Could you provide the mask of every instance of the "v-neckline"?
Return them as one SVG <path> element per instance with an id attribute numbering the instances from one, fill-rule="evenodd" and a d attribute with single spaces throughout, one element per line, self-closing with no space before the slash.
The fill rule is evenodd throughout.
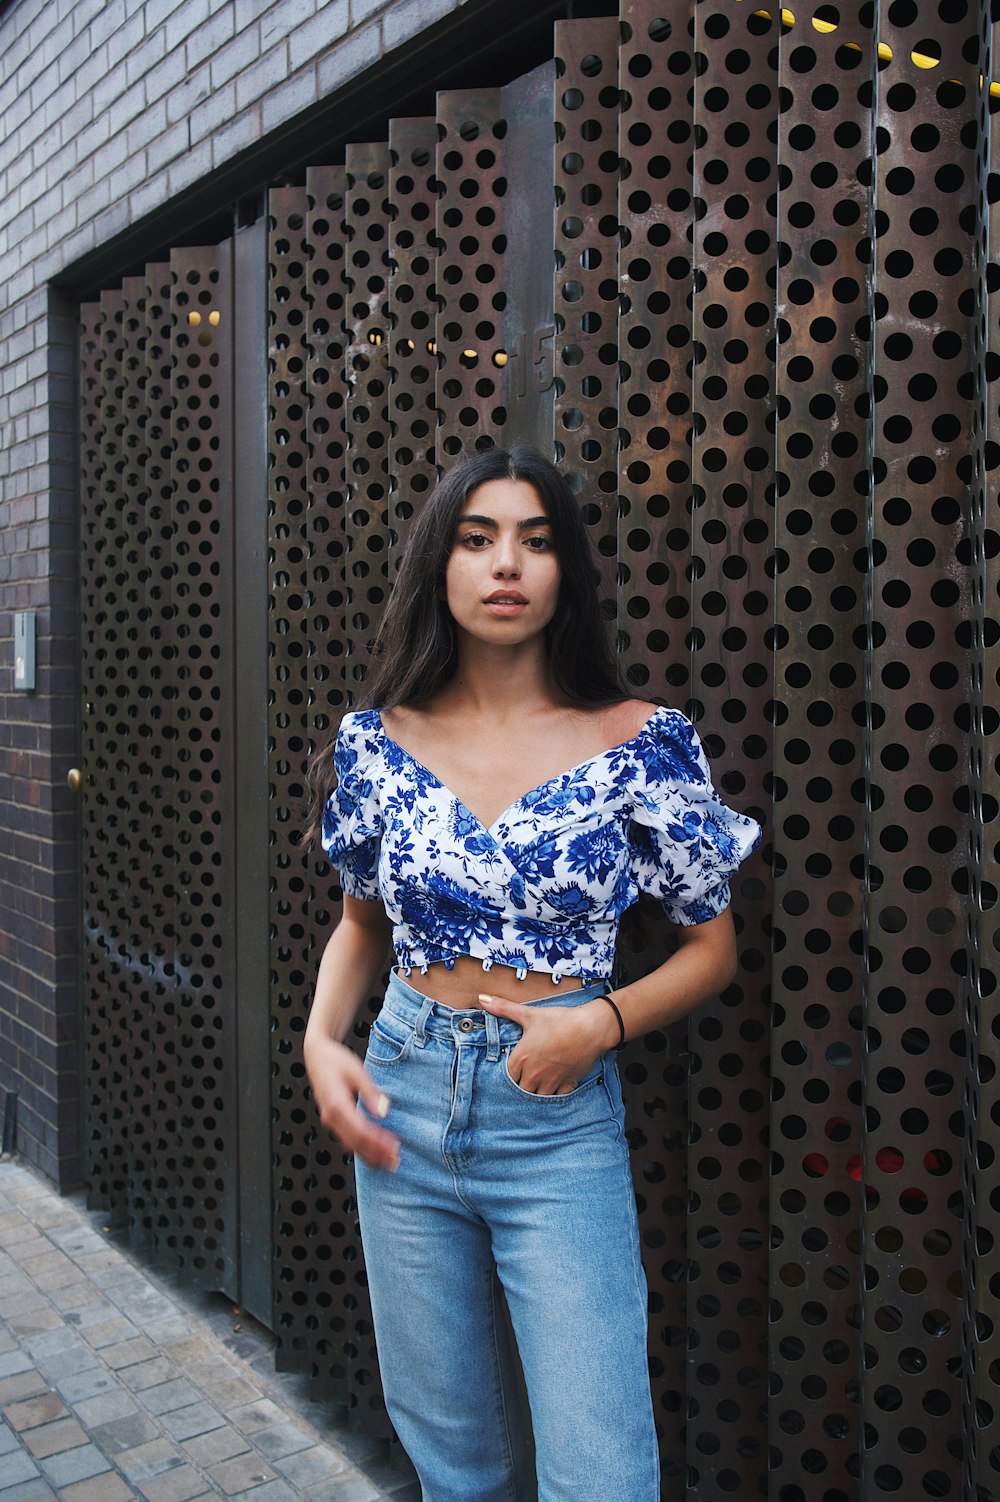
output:
<path id="1" fill-rule="evenodd" d="M 653 721 L 662 713 L 667 712 L 664 706 L 657 706 L 638 731 L 623 741 L 580 761 L 564 771 L 552 775 L 519 795 L 499 813 L 496 819 L 488 825 L 435 773 L 391 736 L 383 723 L 380 711 L 376 711 L 380 731 L 384 740 L 429 778 L 486 833 L 493 838 L 498 828 L 514 810 L 528 798 L 555 783 L 560 782 L 609 755 L 633 744 L 644 735 Z"/>

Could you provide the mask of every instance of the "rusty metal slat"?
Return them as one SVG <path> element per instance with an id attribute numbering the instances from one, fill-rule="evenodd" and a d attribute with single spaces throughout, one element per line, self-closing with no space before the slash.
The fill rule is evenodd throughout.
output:
<path id="1" fill-rule="evenodd" d="M 153 935 L 155 840 L 149 791 L 153 775 L 150 753 L 158 746 L 157 726 L 153 717 L 154 694 L 148 667 L 151 656 L 147 547 L 150 534 L 149 438 L 147 281 L 143 275 L 123 281 L 124 376 L 123 501 L 118 655 L 122 680 L 119 684 L 119 715 L 125 718 L 117 745 L 126 769 L 124 816 L 129 824 L 128 909 L 123 940 L 129 966 L 131 1005 L 129 1020 L 128 1076 L 130 1092 L 128 1127 L 129 1176 L 128 1211 L 130 1239 L 140 1246 L 155 1242 L 155 1137 L 157 1129 L 157 1104 L 152 1083 L 155 1053 L 156 1005 L 149 980 L 148 955 Z"/>
<path id="2" fill-rule="evenodd" d="M 294 1302 L 297 1251 L 306 1238 L 296 1210 L 309 1172 L 300 1123 L 305 1083 L 298 1043 L 306 1010 L 309 907 L 308 862 L 294 844 L 301 813 L 302 764 L 308 743 L 309 658 L 307 637 L 310 599 L 308 516 L 310 490 L 309 391 L 306 375 L 313 327 L 309 283 L 313 250 L 307 225 L 309 201 L 305 187 L 273 188 L 268 196 L 268 607 L 269 700 L 268 727 L 270 870 L 270 1009 L 274 1038 L 272 1099 L 273 1317 L 280 1350 L 311 1360 Z"/>
<path id="3" fill-rule="evenodd" d="M 174 958 L 163 1085 L 171 1097 L 161 1168 L 169 1220 L 159 1248 L 197 1282 L 220 1287 L 233 1266 L 235 1229 L 234 1185 L 226 1160 L 235 1079 L 229 1063 L 235 1024 L 226 987 L 230 980 L 225 843 L 232 835 L 221 826 L 220 785 L 224 773 L 224 669 L 220 639 L 218 447 L 225 439 L 226 386 L 230 379 L 231 301 L 226 248 L 210 247 L 172 251 L 171 492 L 170 516 L 172 753 L 170 760 L 169 844 L 172 856 Z"/>
<path id="4" fill-rule="evenodd" d="M 610 621 L 617 618 L 618 402 L 619 360 L 618 335 L 619 286 L 618 157 L 617 125 L 619 110 L 618 64 L 619 24 L 615 18 L 602 17 L 555 24 L 556 73 L 555 238 L 556 260 L 555 331 L 555 455 L 573 478 L 601 570 L 602 605 Z"/>
<path id="5" fill-rule="evenodd" d="M 384 142 L 348 146 L 346 162 L 347 186 L 345 205 L 347 303 L 346 308 L 347 449 L 345 469 L 348 490 L 345 517 L 348 552 L 346 567 L 349 648 L 348 681 L 354 694 L 360 691 L 370 659 L 372 642 L 388 593 L 389 501 L 388 445 L 389 325 L 388 302 L 389 251 L 388 242 L 388 191 L 389 151 Z"/>
<path id="6" fill-rule="evenodd" d="M 637 695 L 660 697 L 669 682 L 674 693 L 687 682 L 686 626 L 689 606 L 684 571 L 689 551 L 690 290 L 691 153 L 673 162 L 663 155 L 671 140 L 691 135 L 689 89 L 692 64 L 688 1 L 657 9 L 652 0 L 637 0 L 623 9 L 619 61 L 620 108 L 614 121 L 620 164 L 618 199 L 620 283 L 618 425 L 621 444 L 616 547 L 618 643 L 623 670 Z M 652 1034 L 623 1055 L 630 1142 L 650 1300 L 651 1377 L 667 1497 L 683 1490 L 687 1395 L 688 1309 L 683 1243 L 687 1202 L 687 1023 L 683 1022 L 663 1033 Z M 668 948 L 662 925 L 650 924 L 642 953 L 630 960 L 629 973 L 644 973 L 663 961 Z M 660 438 L 669 431 L 669 448 L 665 453 Z M 673 659 L 665 672 L 665 652 Z"/>
<path id="7" fill-rule="evenodd" d="M 621 105 L 617 145 L 622 162 L 619 190 L 621 311 L 618 330 L 621 350 L 618 422 L 621 442 L 618 527 L 619 639 L 623 668 L 637 692 L 676 702 L 690 679 L 687 640 L 689 594 L 684 575 L 690 549 L 690 493 L 692 222 L 694 129 L 689 97 L 694 77 L 691 1 L 627 0 L 622 9 L 623 37 L 620 61 Z"/>
<path id="8" fill-rule="evenodd" d="M 447 91 L 438 95 L 438 139 L 435 168 L 438 191 L 435 225 L 438 259 L 435 276 L 437 311 L 434 340 L 438 366 L 435 385 L 439 424 L 436 461 L 446 467 L 460 454 L 493 445 L 505 422 L 499 374 L 511 352 L 501 349 L 504 302 L 503 273 L 506 238 L 504 231 L 504 197 L 507 190 L 503 145 L 506 128 L 500 89 Z"/>
<path id="9" fill-rule="evenodd" d="M 149 807 L 151 901 L 149 913 L 150 938 L 142 959 L 147 968 L 153 1018 L 147 1089 L 151 1111 L 149 1184 L 146 1193 L 156 1242 L 169 1222 L 162 1165 L 161 1125 L 172 1105 L 171 1086 L 164 1056 L 165 1042 L 171 1030 L 176 941 L 174 873 L 169 841 L 172 810 L 173 659 L 174 655 L 171 514 L 173 491 L 173 338 L 172 281 L 169 263 L 155 263 L 145 267 L 146 363 L 145 410 L 146 414 L 149 535 L 145 544 L 148 573 L 145 585 L 149 614 L 145 671 L 150 691 L 150 756 L 153 771 L 144 791 Z"/>
<path id="10" fill-rule="evenodd" d="M 85 1148 L 88 1178 L 95 1198 L 121 1221 L 126 1177 L 127 1100 L 117 1060 L 126 1045 L 128 978 L 113 956 L 120 882 L 114 847 L 113 723 L 115 670 L 107 616 L 116 603 L 109 574 L 115 570 L 114 546 L 119 450 L 115 431 L 120 409 L 123 344 L 121 329 L 122 294 L 104 293 L 99 303 L 84 310 L 83 366 L 84 468 L 82 487 L 83 613 L 82 643 L 86 693 L 82 719 L 85 964 L 84 1028 L 88 1109 Z"/>
<path id="11" fill-rule="evenodd" d="M 873 1498 L 957 1479 L 960 1445 L 961 1288 L 957 1286 L 955 1205 L 962 1179 L 964 1039 L 954 980 L 964 964 L 961 902 L 955 882 L 964 862 L 964 818 L 954 805 L 955 769 L 966 760 L 967 658 L 954 632 L 955 609 L 968 612 L 955 567 L 966 525 L 970 412 L 963 353 L 971 332 L 971 269 L 955 176 L 974 172 L 973 147 L 962 142 L 962 129 L 975 115 L 978 78 L 962 49 L 968 27 L 940 29 L 941 70 L 900 70 L 896 61 L 878 71 L 873 104 L 878 155 L 874 178 L 876 319 L 872 355 L 873 492 L 872 496 L 868 713 L 869 894 L 866 917 L 867 963 L 864 1173 L 866 1289 L 861 1301 L 862 1335 L 874 1356 L 864 1404 L 869 1433 L 861 1484 Z M 924 22 L 895 8 L 880 15 L 877 37 L 895 59 L 909 57 L 924 37 Z M 915 1432 L 911 1416 L 920 1410 L 937 1421 Z"/>
<path id="12" fill-rule="evenodd" d="M 863 1267 L 859 1244 L 861 1096 L 861 923 L 864 810 L 859 797 L 864 735 L 854 713 L 862 686 L 856 648 L 864 622 L 864 541 L 867 482 L 867 345 L 863 320 L 870 307 L 865 256 L 870 230 L 866 176 L 868 108 L 859 97 L 858 82 L 874 75 L 874 49 L 857 3 L 840 9 L 842 29 L 866 48 L 857 68 L 843 78 L 834 62 L 837 34 L 786 35 L 779 46 L 779 83 L 790 100 L 779 145 L 779 241 L 783 252 L 777 275 L 775 673 L 774 785 L 775 923 L 771 1068 L 774 1103 L 770 1360 L 774 1374 L 769 1418 L 772 1455 L 782 1474 L 816 1476 L 854 1498 L 861 1442 L 857 1376 L 861 1359 L 857 1290 Z"/>
<path id="13" fill-rule="evenodd" d="M 508 449 L 524 444 L 548 456 L 554 452 L 555 346 L 553 267 L 554 262 L 553 175 L 555 65 L 547 62 L 502 88 L 501 100 L 503 135 L 500 153 L 501 178 L 493 184 L 498 197 L 503 183 L 501 223 L 504 253 L 501 290 L 492 297 L 488 309 L 484 295 L 478 291 L 479 314 L 488 315 L 475 326 L 476 394 L 484 398 L 496 386 L 495 371 L 486 365 L 484 346 L 499 310 L 499 338 L 508 359 L 500 372 L 502 441 Z M 472 293 L 466 288 L 461 305 L 471 307 Z"/>
<path id="14" fill-rule="evenodd" d="M 969 1120 L 965 1156 L 966 1225 L 963 1238 L 965 1295 L 962 1431 L 965 1437 L 964 1498 L 970 1501 L 997 1490 L 1000 1468 L 1000 1406 L 997 1389 L 1000 1349 L 996 1299 L 1000 1226 L 995 1193 L 1000 1095 L 994 1021 L 999 939 L 996 910 L 1000 879 L 996 834 L 1000 789 L 993 747 L 997 725 L 996 685 L 1000 682 L 998 578 L 993 517 L 998 430 L 995 385 L 1000 347 L 996 326 L 997 247 L 1000 243 L 1000 222 L 990 183 L 996 159 L 998 103 L 989 94 L 1000 38 L 984 4 L 980 6 L 980 89 L 976 156 L 977 232 L 973 242 L 977 294 L 972 341 L 973 367 L 977 375 L 970 516 L 970 562 L 975 598 L 970 620 L 972 671 L 969 777 L 970 793 L 969 822 L 970 888 L 966 904 L 967 973 L 964 990 L 968 1051 L 965 1086 Z"/>
<path id="15" fill-rule="evenodd" d="M 766 822 L 773 711 L 770 560 L 773 550 L 773 294 L 776 168 L 771 136 L 778 114 L 775 23 L 770 12 L 696 9 L 694 42 L 698 65 L 694 94 L 693 315 L 691 615 L 689 712 L 702 731 L 716 781 L 729 801 Z M 762 1400 L 766 1376 L 767 1199 L 766 1178 L 770 892 L 764 852 L 758 852 L 734 881 L 734 895 L 741 965 L 738 978 L 721 999 L 702 1008 L 689 1026 L 692 1067 L 689 1107 L 689 1321 L 697 1332 L 689 1359 L 688 1483 L 692 1497 L 714 1502 L 720 1493 L 757 1494 L 765 1483 L 767 1436 Z M 725 1448 L 715 1412 L 721 1401 L 728 1404 Z M 745 275 L 732 274 L 737 258 Z"/>
<path id="16" fill-rule="evenodd" d="M 343 167 L 314 167 L 307 172 L 309 265 L 308 274 L 309 327 L 305 378 L 308 402 L 309 480 L 308 544 L 311 562 L 310 573 L 311 610 L 310 621 L 310 734 L 317 745 L 322 744 L 349 700 L 346 657 L 350 636 L 345 616 L 346 586 L 345 460 L 347 403 L 345 305 L 346 298 L 344 213 L 347 185 Z"/>
<path id="17" fill-rule="evenodd" d="M 391 119 L 389 127 L 389 198 L 392 208 L 389 229 L 390 282 L 389 293 L 390 440 L 389 445 L 390 505 L 390 571 L 397 566 L 411 520 L 436 480 L 435 308 L 437 263 L 436 228 L 436 119 Z"/>

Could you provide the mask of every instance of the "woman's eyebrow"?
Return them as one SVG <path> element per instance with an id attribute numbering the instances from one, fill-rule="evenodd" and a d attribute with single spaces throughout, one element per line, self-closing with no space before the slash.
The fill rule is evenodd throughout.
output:
<path id="1" fill-rule="evenodd" d="M 470 514 L 465 514 L 459 517 L 459 524 L 471 523 L 492 528 L 497 531 L 499 524 L 495 519 L 484 515 Z M 550 524 L 548 516 L 543 515 L 522 520 L 518 524 L 518 530 L 523 530 Z"/>

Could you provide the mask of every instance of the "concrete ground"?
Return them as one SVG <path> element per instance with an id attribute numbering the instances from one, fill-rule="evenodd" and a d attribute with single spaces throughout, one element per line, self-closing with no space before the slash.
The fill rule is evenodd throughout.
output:
<path id="1" fill-rule="evenodd" d="M 418 1502 L 419 1490 L 403 1457 L 391 1455 L 386 1445 L 332 1427 L 331 1405 L 307 1397 L 305 1379 L 273 1373 L 273 1343 L 267 1333 L 219 1296 L 194 1295 L 150 1272 L 103 1233 L 100 1215 L 87 1211 L 80 1198 L 63 1198 L 18 1161 L 0 1158 L 0 1502 L 199 1502 L 218 1497 L 245 1502 Z"/>

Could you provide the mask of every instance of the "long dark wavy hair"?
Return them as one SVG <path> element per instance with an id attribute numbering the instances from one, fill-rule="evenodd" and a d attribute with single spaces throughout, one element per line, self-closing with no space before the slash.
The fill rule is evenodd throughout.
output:
<path id="1" fill-rule="evenodd" d="M 449 681 L 457 667 L 457 635 L 444 593 L 446 566 L 454 544 L 460 515 L 475 489 L 491 480 L 506 479 L 530 483 L 541 497 L 560 567 L 560 586 L 556 610 L 545 632 L 548 657 L 555 686 L 569 704 L 579 707 L 610 705 L 628 698 L 619 675 L 597 596 L 598 575 L 578 503 L 563 475 L 540 454 L 524 446 L 506 450 L 495 448 L 458 461 L 439 482 L 409 533 L 399 570 L 374 641 L 373 664 L 365 684 L 362 705 L 382 709 L 426 703 Z M 323 809 L 335 782 L 332 741 L 315 755 L 308 772 L 309 820 L 303 839 L 308 843 L 319 835 Z"/>

